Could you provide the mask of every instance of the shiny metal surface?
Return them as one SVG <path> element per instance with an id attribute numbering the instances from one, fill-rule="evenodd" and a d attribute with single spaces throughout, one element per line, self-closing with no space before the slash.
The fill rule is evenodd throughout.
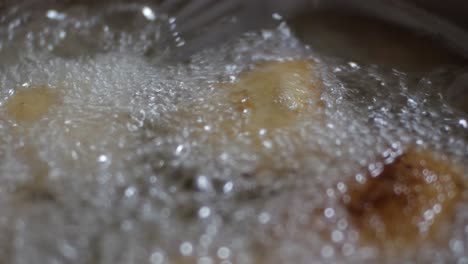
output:
<path id="1" fill-rule="evenodd" d="M 248 30 L 263 28 L 272 24 L 271 14 L 276 13 L 285 19 L 289 19 L 306 12 L 321 11 L 331 9 L 364 14 L 368 16 L 372 16 L 428 34 L 440 39 L 463 56 L 468 58 L 468 47 L 464 44 L 468 42 L 468 34 L 465 27 L 467 7 L 462 1 L 437 2 L 433 1 L 414 1 L 393 0 L 389 1 L 377 0 L 295 0 L 291 1 L 269 0 L 258 1 L 236 0 L 224 0 L 220 1 L 206 0 L 199 0 L 195 1 L 187 1 L 176 6 L 180 7 L 175 13 L 181 35 L 191 40 L 193 44 L 180 50 L 184 57 L 204 47 L 213 45 Z M 219 17 L 236 16 L 236 22 L 228 25 L 220 25 L 215 22 Z M 201 27 L 210 28 L 206 34 L 201 34 L 196 30 Z M 164 1 L 165 6 L 172 6 L 180 1 Z"/>

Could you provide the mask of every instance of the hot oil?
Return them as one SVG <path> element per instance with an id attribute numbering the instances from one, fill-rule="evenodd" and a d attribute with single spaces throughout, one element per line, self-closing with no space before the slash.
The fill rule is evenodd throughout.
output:
<path id="1" fill-rule="evenodd" d="M 103 4 L 98 6 L 76 5 L 25 10 L 7 18 L 2 26 L 2 59 L 0 89 L 0 190 L 2 213 L 0 219 L 0 245 L 6 245 L 0 256 L 9 263 L 196 263 L 309 263 L 313 260 L 332 263 L 385 261 L 442 262 L 463 261 L 465 257 L 466 194 L 464 165 L 467 159 L 466 118 L 445 102 L 444 91 L 462 69 L 463 62 L 437 47 L 419 49 L 428 42 L 404 33 L 399 39 L 414 44 L 401 44 L 394 27 L 373 25 L 370 36 L 355 31 L 364 25 L 354 18 L 343 23 L 356 30 L 325 26 L 328 20 L 319 16 L 309 25 L 311 42 L 296 36 L 285 22 L 275 29 L 249 33 L 214 50 L 201 51 L 185 64 L 167 64 L 164 59 L 171 51 L 173 20 L 152 4 Z M 387 186 L 397 186 L 411 190 L 394 202 L 384 200 L 394 195 Z M 38 110 L 31 115 L 27 104 L 37 103 L 26 95 L 37 93 Z M 415 177 L 403 178 L 396 172 L 404 171 L 407 164 Z M 408 225 L 408 237 L 400 232 L 399 224 Z M 399 212 L 399 204 L 417 213 Z M 129 23 L 118 20 L 124 13 Z M 378 223 L 388 228 L 379 232 Z M 375 195 L 375 188 L 384 190 Z M 401 221 L 390 221 L 401 216 Z"/>
<path id="2" fill-rule="evenodd" d="M 290 22 L 298 37 L 305 43 L 311 45 L 314 49 L 330 56 L 341 57 L 349 60 L 367 64 L 376 64 L 409 72 L 426 72 L 441 66 L 452 65 L 465 66 L 467 61 L 448 48 L 446 43 L 434 36 L 421 31 L 417 32 L 373 17 L 355 14 L 343 11 L 330 11 L 306 14 L 296 17 Z"/>

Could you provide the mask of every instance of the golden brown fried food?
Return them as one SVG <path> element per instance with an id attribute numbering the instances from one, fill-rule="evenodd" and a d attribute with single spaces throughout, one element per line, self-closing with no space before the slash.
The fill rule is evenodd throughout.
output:
<path id="1" fill-rule="evenodd" d="M 107 136 L 119 136 L 129 140 L 131 136 L 127 137 L 125 124 L 132 122 L 130 115 L 124 112 L 96 111 L 91 108 L 70 117 L 74 124 L 68 125 L 62 120 L 70 111 L 59 112 L 50 110 L 55 107 L 65 110 L 68 105 L 63 101 L 59 90 L 44 86 L 34 86 L 27 89 L 19 90 L 11 96 L 2 108 L 3 112 L 0 112 L 0 118 L 6 118 L 18 124 L 10 127 L 10 134 L 15 141 L 21 144 L 13 153 L 18 161 L 27 167 L 29 178 L 17 185 L 15 190 L 16 198 L 20 205 L 27 205 L 32 202 L 51 201 L 55 199 L 55 194 L 49 185 L 49 165 L 39 154 L 36 141 L 40 136 L 48 137 L 50 121 L 59 129 L 54 136 L 63 143 L 53 151 L 63 151 L 61 158 L 69 160 L 72 165 L 74 161 L 71 149 L 79 145 L 83 161 L 89 160 L 89 164 L 84 163 L 80 166 L 92 166 L 96 158 L 92 150 L 93 146 L 106 141 Z M 119 157 L 119 150 L 116 143 L 111 142 L 107 149 L 111 151 L 115 151 L 114 156 Z"/>
<path id="2" fill-rule="evenodd" d="M 239 76 L 239 81 L 233 84 L 224 85 L 230 92 L 230 100 L 238 111 L 244 113 L 243 118 L 245 116 L 244 129 L 250 131 L 255 131 L 261 129 L 274 129 L 296 124 L 300 121 L 301 113 L 316 113 L 315 117 L 319 117 L 317 109 L 323 105 L 320 100 L 321 92 L 321 87 L 313 75 L 313 68 L 310 62 L 303 60 L 298 61 L 276 62 L 268 62 L 258 66 L 252 71 L 244 73 Z"/>
<path id="3" fill-rule="evenodd" d="M 6 114 L 18 122 L 32 122 L 38 120 L 48 113 L 51 107 L 58 105 L 61 101 L 58 93 L 50 88 L 46 86 L 40 86 L 18 91 L 6 102 L 5 108 L 6 110 Z"/>
<path id="4" fill-rule="evenodd" d="M 190 111 L 191 106 L 173 113 L 182 126 L 190 126 L 195 129 L 191 136 L 193 138 L 203 137 L 208 148 L 223 146 L 225 140 L 239 143 L 247 150 L 257 154 L 259 170 L 276 170 L 272 157 L 279 153 L 273 138 L 280 129 L 282 135 L 293 139 L 299 136 L 296 128 L 307 122 L 323 122 L 323 104 L 321 100 L 322 86 L 318 78 L 313 63 L 305 60 L 279 62 L 275 61 L 265 62 L 257 65 L 251 70 L 239 74 L 236 83 L 223 83 L 218 86 L 219 91 L 227 96 L 221 99 L 203 102 L 212 104 L 214 110 L 219 105 L 235 111 L 216 111 L 206 110 L 211 108 L 204 108 L 195 112 Z M 203 127 L 207 124 L 212 125 L 216 128 L 206 133 Z M 288 164 L 276 164 L 282 170 L 288 171 Z M 161 131 L 170 134 L 174 131 Z M 204 120 L 204 122 L 195 122 L 195 120 Z M 260 174 L 255 171 L 250 174 Z M 193 109 L 200 109 L 194 106 Z"/>
<path id="5" fill-rule="evenodd" d="M 410 148 L 393 162 L 384 166 L 383 171 L 376 177 L 368 177 L 364 183 L 358 183 L 350 185 L 348 195 L 344 197 L 345 206 L 353 223 L 360 231 L 362 239 L 370 244 L 385 247 L 386 251 L 398 250 L 417 244 L 425 239 L 434 237 L 440 224 L 451 220 L 454 207 L 460 197 L 463 187 L 461 180 L 461 169 L 447 161 L 438 159 L 431 152 Z"/>
<path id="6" fill-rule="evenodd" d="M 39 86 L 17 91 L 5 104 L 5 110 L 6 117 L 20 124 L 20 128 L 27 128 L 29 124 L 36 122 L 48 114 L 51 108 L 61 104 L 61 99 L 58 92 L 46 86 Z M 20 205 L 35 201 L 54 200 L 54 194 L 46 186 L 46 181 L 49 170 L 48 164 L 41 160 L 34 146 L 29 142 L 23 142 L 24 146 L 18 148 L 15 154 L 20 162 L 28 165 L 30 171 L 31 177 L 28 181 L 18 186 L 15 193 Z M 11 131 L 14 138 L 18 137 L 20 132 L 16 127 Z"/>
<path id="7" fill-rule="evenodd" d="M 231 142 L 237 142 L 259 156 L 257 169 L 247 174 L 252 175 L 260 175 L 262 171 L 275 171 L 275 174 L 282 174 L 290 169 L 288 164 L 279 164 L 273 159 L 280 151 L 275 144 L 273 137 L 277 134 L 278 130 L 282 130 L 281 134 L 292 139 L 299 137 L 296 128 L 307 122 L 323 122 L 323 103 L 321 99 L 322 87 L 312 63 L 305 60 L 279 62 L 275 61 L 258 64 L 251 70 L 239 74 L 236 83 L 224 83 L 217 87 L 227 94 L 222 105 L 232 108 L 236 112 L 216 112 L 204 110 L 195 114 L 184 110 L 176 113 L 179 119 L 194 120 L 200 118 L 218 129 L 207 134 L 201 127 L 191 136 L 198 137 L 208 135 L 209 147 L 215 146 L 222 146 L 222 141 L 227 139 Z M 221 102 L 210 102 L 217 105 Z M 191 126 L 195 122 L 188 122 Z M 264 131 L 266 135 L 262 135 Z"/>
<path id="8" fill-rule="evenodd" d="M 49 112 L 54 107 L 69 107 L 63 103 L 61 95 L 58 89 L 53 89 L 45 85 L 41 85 L 17 91 L 12 97 L 8 99 L 4 107 L 5 111 L 6 117 L 20 124 L 17 129 L 12 130 L 14 135 L 18 137 L 19 130 L 24 128 L 27 130 L 29 125 L 37 122 L 47 115 L 50 120 L 57 120 L 62 117 Z M 70 142 L 75 141 L 79 141 L 85 145 L 90 145 L 100 141 L 101 137 L 106 137 L 108 132 L 112 130 L 113 122 L 120 124 L 131 122 L 130 114 L 123 112 L 113 111 L 107 110 L 103 111 L 90 108 L 81 115 L 71 117 L 77 120 L 78 126 L 68 126 L 65 130 L 65 124 L 63 131 L 64 138 Z M 48 124 L 41 124 L 46 131 Z"/>
<path id="9" fill-rule="evenodd" d="M 16 154 L 19 160 L 23 163 L 28 165 L 30 170 L 31 178 L 26 182 L 17 186 L 16 192 L 15 192 L 18 204 L 19 205 L 27 205 L 32 202 L 51 201 L 55 200 L 55 195 L 53 191 L 47 186 L 47 178 L 49 171 L 49 166 L 45 161 L 41 160 L 36 149 L 30 144 L 28 144 L 18 149 Z"/>
<path id="10" fill-rule="evenodd" d="M 301 137 L 294 130 L 306 121 L 323 122 L 323 103 L 321 99 L 322 87 L 311 62 L 304 60 L 297 61 L 275 62 L 267 62 L 256 66 L 253 70 L 240 74 L 236 83 L 225 86 L 229 93 L 228 98 L 239 114 L 237 120 L 230 120 L 230 122 L 240 124 L 240 133 L 247 135 L 251 143 L 250 148 L 260 156 L 258 166 L 255 171 L 250 172 L 251 175 L 260 175 L 274 171 L 274 174 L 285 175 L 290 171 L 290 165 L 283 162 L 279 163 L 274 161 L 276 156 L 281 151 L 270 137 L 274 137 L 276 130 L 282 129 L 289 139 L 294 140 Z M 261 135 L 260 130 L 269 131 L 267 137 Z M 227 128 L 232 127 L 233 124 L 226 123 L 221 126 Z M 231 141 L 235 141 L 238 135 L 234 134 Z"/>

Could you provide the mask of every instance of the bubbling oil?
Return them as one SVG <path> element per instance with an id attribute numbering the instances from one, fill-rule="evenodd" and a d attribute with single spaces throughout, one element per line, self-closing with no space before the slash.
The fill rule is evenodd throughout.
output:
<path id="1" fill-rule="evenodd" d="M 350 44 L 316 33 L 318 44 L 306 44 L 283 22 L 277 28 L 248 33 L 213 50 L 200 51 L 187 63 L 166 63 L 178 43 L 170 15 L 160 13 L 157 5 L 141 2 L 109 4 L 42 5 L 33 9 L 8 7 L 1 24 L 0 108 L 0 248 L 0 262 L 15 263 L 296 263 L 434 262 L 465 262 L 468 239 L 465 230 L 468 223 L 464 165 L 468 159 L 467 120 L 464 114 L 448 105 L 442 94 L 462 68 L 457 60 L 409 69 L 380 61 L 376 63 L 319 49 L 325 42 Z M 391 222 L 399 214 L 398 203 L 402 198 L 406 207 L 413 208 L 431 229 L 431 236 L 412 228 L 412 214 L 402 213 L 402 220 Z M 382 202 L 391 185 L 411 190 L 394 202 Z M 418 168 L 414 178 L 402 179 L 391 171 L 407 172 L 405 164 Z M 404 245 L 387 251 L 386 239 L 398 242 L 394 237 L 406 239 Z M 376 214 L 388 227 L 386 236 L 371 219 Z M 413 67 L 419 56 L 399 56 Z M 390 209 L 374 208 L 376 204 L 392 204 Z M 411 201 L 421 192 L 424 200 Z M 385 190 L 379 195 L 373 195 L 378 188 Z M 436 165 L 424 166 L 420 160 Z M 392 179 L 388 184 L 378 179 Z M 431 216 L 439 221 L 432 225 Z"/>

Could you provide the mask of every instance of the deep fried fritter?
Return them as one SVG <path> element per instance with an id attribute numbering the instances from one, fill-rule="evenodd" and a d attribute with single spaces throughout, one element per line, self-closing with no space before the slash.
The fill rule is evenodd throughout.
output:
<path id="1" fill-rule="evenodd" d="M 463 187 L 461 180 L 461 169 L 447 161 L 436 158 L 431 152 L 411 148 L 393 162 L 384 166 L 383 171 L 376 177 L 369 176 L 365 182 L 350 185 L 349 193 L 344 198 L 344 203 L 353 223 L 360 231 L 362 239 L 372 244 L 376 243 L 390 251 L 394 249 L 398 250 L 411 245 L 415 245 L 419 242 L 436 234 L 440 223 L 448 221 L 452 218 L 453 209 L 461 194 Z"/>
<path id="2" fill-rule="evenodd" d="M 32 122 L 40 119 L 49 112 L 50 108 L 60 103 L 60 98 L 56 91 L 55 91 L 45 86 L 36 87 L 17 91 L 6 103 L 5 107 L 7 115 L 14 119 L 15 121 L 20 122 Z"/>

